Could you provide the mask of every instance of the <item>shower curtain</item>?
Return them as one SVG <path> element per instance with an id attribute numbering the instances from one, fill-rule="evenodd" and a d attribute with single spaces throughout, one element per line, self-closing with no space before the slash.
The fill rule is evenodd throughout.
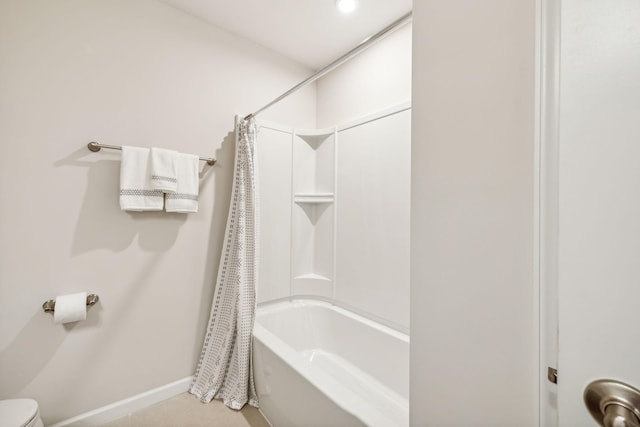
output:
<path id="1" fill-rule="evenodd" d="M 214 398 L 223 400 L 226 406 L 238 410 L 247 403 L 258 408 L 258 401 L 253 378 L 252 345 L 252 334 L 255 317 L 257 266 L 257 225 L 254 145 L 256 136 L 255 120 L 238 120 L 236 131 L 235 168 L 231 200 L 223 247 L 207 333 L 190 391 L 204 403 L 208 403 Z"/>

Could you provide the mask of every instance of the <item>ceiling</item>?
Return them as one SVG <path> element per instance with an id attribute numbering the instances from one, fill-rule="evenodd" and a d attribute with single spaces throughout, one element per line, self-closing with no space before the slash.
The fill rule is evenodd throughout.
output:
<path id="1" fill-rule="evenodd" d="M 339 12 L 335 6 L 335 0 L 161 0 L 166 3 L 233 33 L 277 52 L 305 66 L 315 70 L 320 69 L 412 9 L 412 0 L 359 0 L 358 8 L 353 12 L 346 14 Z"/>

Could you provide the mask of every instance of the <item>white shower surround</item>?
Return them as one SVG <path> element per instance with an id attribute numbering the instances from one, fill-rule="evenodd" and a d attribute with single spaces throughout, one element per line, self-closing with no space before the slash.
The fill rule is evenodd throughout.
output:
<path id="1" fill-rule="evenodd" d="M 256 382 L 262 411 L 272 424 L 280 426 L 294 425 L 353 426 L 360 425 L 388 427 L 409 425 L 409 336 L 326 301 L 307 297 L 301 297 L 262 304 L 258 308 L 254 333 L 254 359 L 256 370 Z"/>
<path id="2" fill-rule="evenodd" d="M 295 129 L 260 120 L 257 150 L 260 167 L 261 226 L 258 298 L 259 306 L 254 333 L 254 366 L 261 410 L 274 426 L 405 426 L 409 424 L 409 346 L 408 329 L 409 283 L 410 137 L 411 103 L 405 102 L 335 127 L 320 129 Z"/>
<path id="3" fill-rule="evenodd" d="M 312 295 L 331 299 L 397 330 L 408 333 L 409 289 L 409 243 L 411 111 L 411 102 L 405 102 L 332 128 L 303 130 L 259 120 L 257 155 L 260 165 L 259 175 L 261 207 L 259 220 L 261 224 L 258 299 L 258 304 L 295 295 Z"/>

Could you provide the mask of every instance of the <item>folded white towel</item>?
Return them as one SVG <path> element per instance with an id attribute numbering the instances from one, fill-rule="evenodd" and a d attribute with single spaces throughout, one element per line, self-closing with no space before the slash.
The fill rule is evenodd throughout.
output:
<path id="1" fill-rule="evenodd" d="M 149 166 L 150 150 L 146 148 L 123 146 L 122 151 L 120 179 L 120 206 L 122 210 L 133 211 L 159 211 L 163 209 L 163 192 L 152 188 Z"/>
<path id="2" fill-rule="evenodd" d="M 165 210 L 169 212 L 189 213 L 198 211 L 199 177 L 199 160 L 198 156 L 189 154 L 178 153 L 177 160 L 177 189 L 175 193 L 166 193 Z"/>
<path id="3" fill-rule="evenodd" d="M 153 147 L 151 149 L 151 159 L 150 163 L 151 173 L 151 182 L 153 189 L 160 190 L 166 193 L 171 193 L 176 192 L 177 182 L 177 164 L 176 166 L 178 151 L 170 150 Z"/>

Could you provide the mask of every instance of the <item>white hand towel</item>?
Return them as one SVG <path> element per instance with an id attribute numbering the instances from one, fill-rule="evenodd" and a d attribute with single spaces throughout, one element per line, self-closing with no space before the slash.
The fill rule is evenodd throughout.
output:
<path id="1" fill-rule="evenodd" d="M 178 152 L 161 148 L 151 147 L 151 182 L 153 189 L 160 190 L 166 193 L 172 193 L 176 192 L 177 182 L 177 164 L 176 166 Z"/>
<path id="2" fill-rule="evenodd" d="M 189 154 L 178 153 L 177 160 L 177 189 L 175 193 L 166 193 L 165 208 L 166 212 L 190 213 L 194 213 L 198 211 L 199 177 L 199 160 L 198 156 Z"/>
<path id="3" fill-rule="evenodd" d="M 164 199 L 162 191 L 153 189 L 151 185 L 151 177 L 149 167 L 150 150 L 146 148 L 123 146 L 122 151 L 120 182 L 120 206 L 122 210 L 133 211 L 162 211 Z"/>

